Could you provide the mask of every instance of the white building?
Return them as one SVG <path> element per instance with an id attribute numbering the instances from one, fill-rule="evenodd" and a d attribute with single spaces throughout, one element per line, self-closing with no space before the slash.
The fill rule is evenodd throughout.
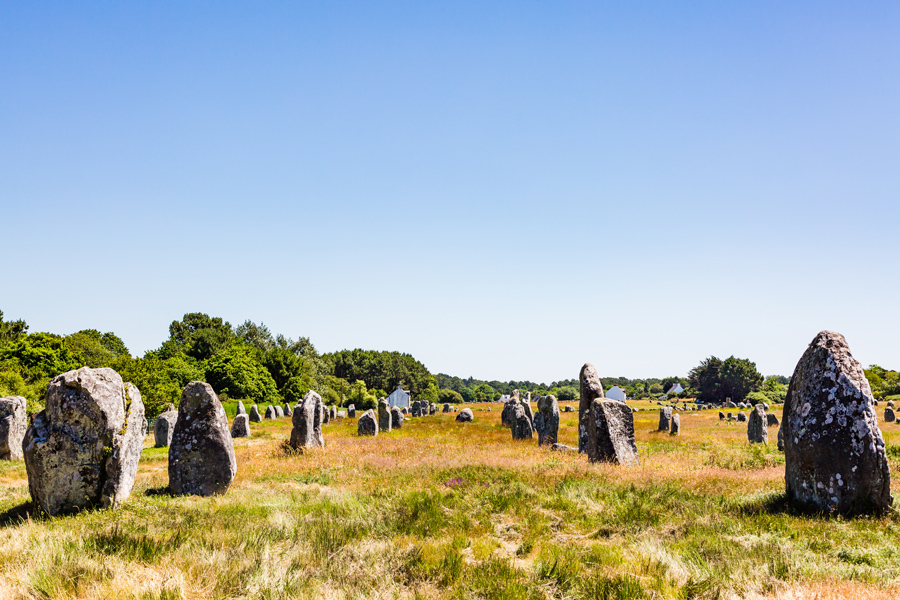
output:
<path id="1" fill-rule="evenodd" d="M 410 406 L 411 392 L 403 390 L 401 385 L 398 385 L 397 389 L 392 392 L 387 398 L 389 406 L 394 407 L 409 408 Z"/>
<path id="2" fill-rule="evenodd" d="M 679 383 L 674 383 L 666 392 L 667 395 L 675 394 L 679 394 L 683 392 L 684 390 L 683 386 Z"/>
<path id="3" fill-rule="evenodd" d="M 627 397 L 625 391 L 618 386 L 614 386 L 605 392 L 605 397 L 609 399 L 613 399 L 621 402 L 625 402 Z"/>

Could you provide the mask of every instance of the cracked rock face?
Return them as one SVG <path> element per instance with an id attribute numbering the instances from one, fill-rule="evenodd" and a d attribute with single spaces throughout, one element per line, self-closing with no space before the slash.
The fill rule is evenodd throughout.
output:
<path id="1" fill-rule="evenodd" d="M 578 436 L 578 451 L 581 453 L 586 452 L 588 442 L 589 412 L 594 400 L 604 398 L 604 391 L 598 373 L 592 364 L 586 363 L 582 368 L 579 375 L 580 387 L 579 417 Z"/>
<path id="2" fill-rule="evenodd" d="M 226 493 L 236 473 L 236 460 L 230 430 L 225 411 L 211 386 L 201 382 L 191 382 L 185 387 L 179 404 L 177 420 L 169 451 L 169 486 L 172 493 L 208 496 Z"/>
<path id="3" fill-rule="evenodd" d="M 123 382 L 119 374 L 110 368 L 93 369 L 84 367 L 60 375 L 51 380 L 48 386 L 45 410 L 39 412 L 25 434 L 23 449 L 31 496 L 48 514 L 54 515 L 96 506 L 115 507 L 131 494 L 147 427 L 140 393 L 134 385 Z"/>
<path id="4" fill-rule="evenodd" d="M 872 393 L 862 367 L 852 356 L 843 335 L 823 330 L 811 343 L 797 365 L 788 389 L 780 432 L 784 439 L 786 489 L 789 500 L 807 509 L 847 514 L 884 512 L 891 507 L 890 478 L 885 446 L 877 421 Z"/>
<path id="5" fill-rule="evenodd" d="M 559 414 L 558 401 L 554 395 L 542 396 L 537 398 L 538 411 L 534 418 L 534 428 L 538 435 L 538 441 L 539 445 L 552 445 L 558 442 Z"/>
<path id="6" fill-rule="evenodd" d="M 759 443 L 768 444 L 768 421 L 763 404 L 758 404 L 750 414 L 748 424 L 748 439 L 750 443 Z"/>
<path id="7" fill-rule="evenodd" d="M 522 402 L 516 400 L 513 411 L 513 425 L 511 429 L 512 439 L 531 439 L 533 436 L 533 429 L 532 424 Z"/>
<path id="8" fill-rule="evenodd" d="M 248 414 L 237 414 L 232 422 L 231 433 L 232 438 L 246 437 L 250 437 L 249 418 Z"/>
<path id="9" fill-rule="evenodd" d="M 378 420 L 373 410 L 369 409 L 358 418 L 358 436 L 377 436 L 379 432 L 379 427 Z"/>
<path id="10" fill-rule="evenodd" d="M 326 412 L 320 395 L 310 389 L 304 397 L 302 401 L 293 408 L 292 427 L 290 442 L 291 447 L 295 449 L 312 448 L 325 448 L 325 443 L 322 428 Z"/>
<path id="11" fill-rule="evenodd" d="M 23 459 L 22 444 L 27 428 L 27 400 L 22 397 L 0 397 L 0 459 L 7 460 L 19 460 Z"/>
<path id="12" fill-rule="evenodd" d="M 634 465 L 639 464 L 639 457 L 634 435 L 633 413 L 629 407 L 623 403 L 613 400 L 598 399 L 593 401 L 589 411 L 588 441 L 586 452 L 591 462 L 610 462 L 626 465 Z"/>

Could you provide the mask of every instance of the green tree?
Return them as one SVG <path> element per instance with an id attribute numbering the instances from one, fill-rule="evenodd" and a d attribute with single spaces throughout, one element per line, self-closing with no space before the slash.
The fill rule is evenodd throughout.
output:
<path id="1" fill-rule="evenodd" d="M 170 335 L 169 342 L 179 350 L 190 356 L 199 360 L 207 360 L 216 354 L 231 347 L 237 339 L 229 323 L 218 317 L 211 317 L 204 313 L 187 313 L 181 321 L 173 321 L 169 328 Z M 171 353 L 173 349 L 169 348 L 166 353 Z"/>
<path id="2" fill-rule="evenodd" d="M 720 402 L 723 400 L 721 384 L 719 376 L 719 372 L 722 366 L 722 361 L 718 358 L 714 356 L 710 356 L 702 361 L 699 365 L 690 371 L 688 377 L 689 385 L 697 394 L 697 398 L 704 402 Z"/>
<path id="3" fill-rule="evenodd" d="M 463 396 L 458 392 L 452 389 L 441 389 L 438 395 L 438 402 L 442 404 L 444 403 L 459 404 L 464 402 Z"/>
<path id="4" fill-rule="evenodd" d="M 757 391 L 763 382 L 763 376 L 757 371 L 755 363 L 745 359 L 739 359 L 732 356 L 724 361 L 719 371 L 720 382 L 723 396 L 732 398 L 734 402 L 742 401 L 751 391 Z"/>
<path id="5" fill-rule="evenodd" d="M 16 341 L 26 334 L 28 326 L 24 320 L 8 321 L 4 321 L 2 311 L 0 311 L 0 346 Z"/>
<path id="6" fill-rule="evenodd" d="M 123 341 L 112 332 L 102 333 L 94 329 L 85 329 L 65 337 L 65 343 L 75 354 L 80 356 L 84 364 L 92 368 L 109 367 L 120 356 L 128 356 L 129 352 Z"/>
<path id="7" fill-rule="evenodd" d="M 275 382 L 267 369 L 255 359 L 254 349 L 241 343 L 220 352 L 208 361 L 206 372 L 206 379 L 213 387 L 217 394 L 225 394 L 231 398 L 246 398 L 257 403 L 268 402 L 281 402 Z"/>
<path id="8" fill-rule="evenodd" d="M 73 352 L 65 343 L 64 337 L 47 333 L 35 333 L 22 336 L 16 341 L 8 344 L 0 349 L 0 364 L 17 369 L 26 380 L 32 381 L 42 378 L 51 378 L 64 372 L 83 366 L 81 357 Z"/>
<path id="9" fill-rule="evenodd" d="M 159 415 L 168 404 L 178 405 L 184 387 L 191 381 L 205 381 L 204 373 L 197 361 L 184 355 L 179 355 L 168 358 L 162 358 L 156 353 L 148 353 L 142 358 L 133 358 L 129 356 L 121 356 L 111 365 L 122 377 L 124 381 L 132 383 L 139 389 L 148 419 Z"/>

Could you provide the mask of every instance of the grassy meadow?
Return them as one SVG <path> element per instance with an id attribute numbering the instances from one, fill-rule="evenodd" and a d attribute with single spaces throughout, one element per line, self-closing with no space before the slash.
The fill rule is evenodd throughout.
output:
<path id="1" fill-rule="evenodd" d="M 768 429 L 772 444 L 751 446 L 746 442 L 746 423 L 720 422 L 717 410 L 680 413 L 682 433 L 678 438 L 656 432 L 657 410 L 635 414 L 640 467 L 589 464 L 583 454 L 551 452 L 532 441 L 514 441 L 500 422 L 501 405 L 473 405 L 475 423 L 458 424 L 453 413 L 407 420 L 402 429 L 373 438 L 357 438 L 354 418 L 325 424 L 326 450 L 287 454 L 281 445 L 291 432 L 289 418 L 252 425 L 252 437 L 235 441 L 239 472 L 228 494 L 216 498 L 174 497 L 167 493 L 167 451 L 152 448 L 152 435 L 147 437 L 133 495 L 121 508 L 49 519 L 31 507 L 23 462 L 0 463 L 0 598 L 94 598 L 113 599 L 244 598 L 574 599 L 691 598 L 877 599 L 900 598 L 900 521 L 897 517 L 845 519 L 794 514 L 783 502 L 783 456 L 775 447 L 776 428 Z M 560 442 L 576 446 L 577 412 L 561 413 Z M 900 449 L 900 425 L 881 424 L 889 447 Z M 890 451 L 896 497 L 900 452 Z M 632 405 L 656 409 L 647 401 Z"/>

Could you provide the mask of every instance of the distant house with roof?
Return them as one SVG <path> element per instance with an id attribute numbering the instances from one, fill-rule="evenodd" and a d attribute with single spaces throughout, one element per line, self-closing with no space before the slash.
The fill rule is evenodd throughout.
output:
<path id="1" fill-rule="evenodd" d="M 386 398 L 390 407 L 403 407 L 410 408 L 411 391 L 403 390 L 401 385 L 398 385 L 396 389 Z"/>
<path id="2" fill-rule="evenodd" d="M 625 403 L 627 396 L 624 390 L 618 386 L 614 386 L 605 392 L 605 398 L 617 400 Z"/>

